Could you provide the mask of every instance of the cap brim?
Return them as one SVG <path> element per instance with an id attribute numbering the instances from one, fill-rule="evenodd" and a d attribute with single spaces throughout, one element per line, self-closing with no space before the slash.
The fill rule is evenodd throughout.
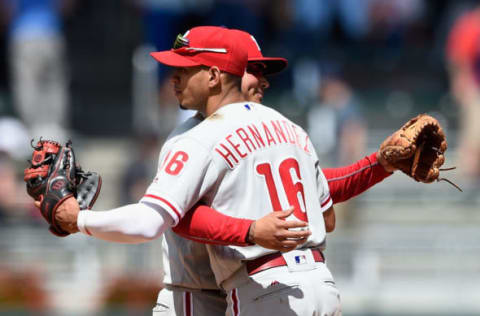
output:
<path id="1" fill-rule="evenodd" d="M 192 67 L 202 65 L 197 62 L 191 60 L 191 59 L 184 56 L 178 54 L 172 51 L 161 51 L 159 52 L 151 52 L 150 54 L 153 58 L 159 62 L 168 66 L 175 67 Z"/>
<path id="2" fill-rule="evenodd" d="M 262 62 L 266 67 L 264 70 L 263 74 L 266 75 L 270 75 L 278 73 L 285 69 L 288 65 L 288 63 L 287 59 L 280 57 L 258 57 L 256 58 L 250 58 L 249 57 L 248 62 L 256 62 L 254 61 Z"/>

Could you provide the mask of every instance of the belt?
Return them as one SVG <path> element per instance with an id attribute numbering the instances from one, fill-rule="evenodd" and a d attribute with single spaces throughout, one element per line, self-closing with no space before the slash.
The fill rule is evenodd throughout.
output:
<path id="1" fill-rule="evenodd" d="M 248 275 L 252 275 L 259 272 L 269 269 L 281 266 L 286 266 L 287 264 L 284 258 L 280 252 L 277 252 L 260 257 L 246 262 L 246 267 Z M 325 261 L 323 253 L 317 248 L 313 248 L 311 249 L 313 256 L 315 262 L 323 262 Z"/>

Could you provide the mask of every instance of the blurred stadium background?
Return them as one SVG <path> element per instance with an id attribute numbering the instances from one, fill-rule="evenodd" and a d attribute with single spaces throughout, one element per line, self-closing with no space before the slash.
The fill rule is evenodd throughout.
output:
<path id="1" fill-rule="evenodd" d="M 158 68 L 147 52 L 170 48 L 177 34 L 197 25 L 221 25 L 246 30 L 255 35 L 266 56 L 283 56 L 289 59 L 288 70 L 270 78 L 271 87 L 263 100 L 309 130 L 326 168 L 346 165 L 376 150 L 383 139 L 411 117 L 423 112 L 436 116 L 445 127 L 449 146 L 445 166 L 457 166 L 458 170 L 442 175 L 462 186 L 463 194 L 445 182 L 422 185 L 414 182 L 399 172 L 356 199 L 337 207 L 339 226 L 328 238 L 327 259 L 341 291 L 344 316 L 480 315 L 480 274 L 479 153 L 469 155 L 473 161 L 466 162 L 464 147 L 475 153 L 468 140 L 478 138 L 480 134 L 465 133 L 465 108 L 476 109 L 466 115 L 474 122 L 480 120 L 478 103 L 467 103 L 452 87 L 456 48 L 473 39 L 464 64 L 471 68 L 471 77 L 477 76 L 480 57 L 480 34 L 473 19 L 471 32 L 455 41 L 451 32 L 460 17 L 477 5 L 478 1 L 400 0 L 79 0 L 52 1 L 34 0 L 1 0 L 0 49 L 0 315 L 150 315 L 162 280 L 160 240 L 139 246 L 111 244 L 80 235 L 59 239 L 50 234 L 24 191 L 23 176 L 31 138 L 51 133 L 59 138 L 72 138 L 80 162 L 84 167 L 101 173 L 105 182 L 95 208 L 101 210 L 136 201 L 153 177 L 159 149 L 170 130 L 187 116 L 179 111 L 169 89 L 167 70 Z M 54 126 L 54 110 L 48 109 L 37 96 L 21 110 L 21 97 L 35 92 L 16 77 L 18 56 L 13 48 L 24 40 L 40 41 L 44 48 L 27 49 L 39 69 L 40 96 L 62 92 L 66 95 L 57 106 L 65 112 L 66 124 Z M 39 65 L 43 50 L 65 46 L 65 55 L 53 56 L 54 63 Z M 57 92 L 47 89 L 48 74 L 59 71 L 64 85 Z M 29 123 L 28 113 L 41 120 L 47 114 L 45 126 L 34 127 Z M 59 2 L 63 9 L 57 12 L 45 10 L 49 2 Z M 477 88 L 478 82 L 467 77 L 459 86 Z M 26 58 L 20 64 L 33 69 Z M 56 44 L 44 39 L 57 38 Z"/>

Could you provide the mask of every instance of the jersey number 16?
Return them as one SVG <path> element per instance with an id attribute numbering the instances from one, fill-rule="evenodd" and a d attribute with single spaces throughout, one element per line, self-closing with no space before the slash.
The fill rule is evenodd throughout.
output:
<path id="1" fill-rule="evenodd" d="M 287 158 L 280 163 L 278 170 L 285 194 L 290 205 L 294 207 L 294 216 L 300 220 L 307 222 L 309 221 L 305 212 L 305 200 L 303 184 L 301 182 L 300 170 L 298 161 L 293 158 Z M 256 166 L 257 173 L 264 177 L 270 198 L 273 210 L 275 211 L 279 211 L 283 209 L 280 202 L 272 171 L 272 167 L 270 163 L 261 163 Z M 293 170 L 298 180 L 298 181 L 294 183 L 291 172 Z M 303 208 L 300 206 L 299 195 L 301 197 Z"/>

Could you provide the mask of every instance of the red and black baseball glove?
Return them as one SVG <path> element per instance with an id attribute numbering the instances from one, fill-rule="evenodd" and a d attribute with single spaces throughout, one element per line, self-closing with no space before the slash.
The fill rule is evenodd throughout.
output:
<path id="1" fill-rule="evenodd" d="M 100 191 L 102 182 L 100 175 L 94 172 L 84 172 L 76 162 L 71 141 L 67 142 L 63 147 L 56 141 L 40 139 L 34 147 L 32 143 L 33 150 L 34 149 L 29 167 L 24 170 L 24 180 L 26 183 L 27 193 L 36 201 L 40 201 L 40 210 L 43 217 L 50 225 L 49 230 L 54 234 L 61 237 L 69 235 L 69 233 L 63 230 L 57 223 L 55 219 L 55 214 L 58 207 L 68 198 L 73 196 L 77 199 L 81 210 L 88 209 L 92 207 L 96 200 Z"/>

